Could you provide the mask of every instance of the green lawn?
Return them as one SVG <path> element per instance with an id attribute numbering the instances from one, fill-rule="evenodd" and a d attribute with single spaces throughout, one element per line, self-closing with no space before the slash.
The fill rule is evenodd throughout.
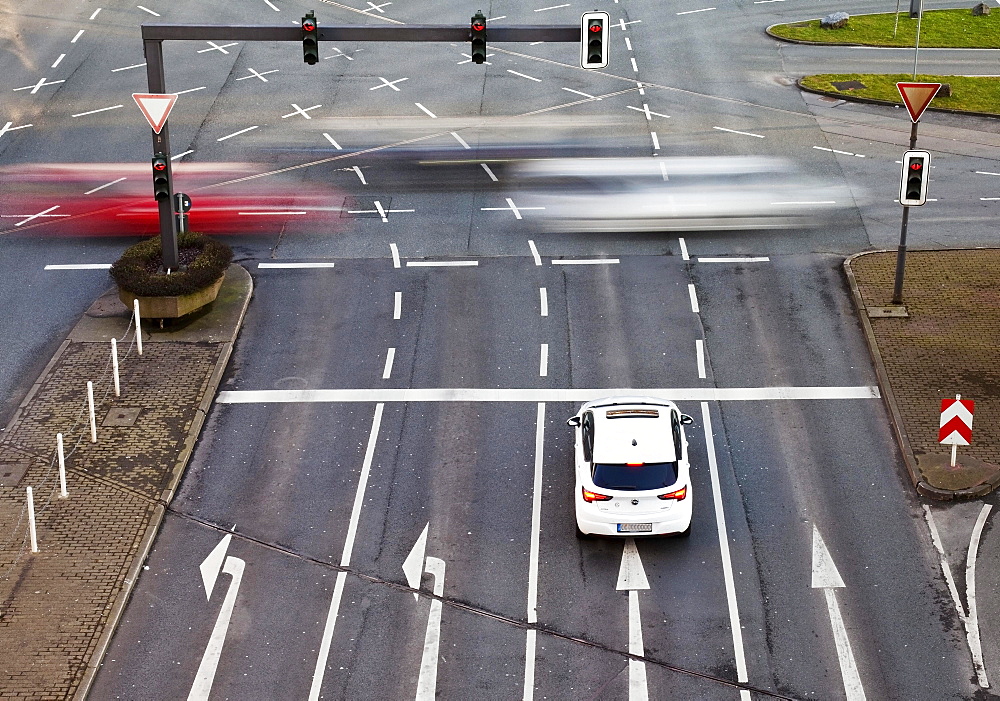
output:
<path id="1" fill-rule="evenodd" d="M 904 12 L 899 14 L 898 27 L 894 38 L 895 14 L 852 15 L 846 27 L 837 30 L 821 29 L 819 19 L 773 26 L 769 30 L 776 36 L 800 41 L 885 46 L 914 47 L 917 21 Z M 920 28 L 920 47 L 933 48 L 1000 48 L 1000 8 L 993 6 L 991 15 L 973 16 L 970 8 L 925 11 Z M 909 4 L 901 0 L 901 7 Z"/>
<path id="2" fill-rule="evenodd" d="M 951 84 L 952 97 L 936 97 L 931 101 L 930 107 L 1000 114 L 1000 77 L 985 77 L 973 78 L 961 76 L 939 76 L 918 74 L 916 80 L 912 81 L 912 74 L 820 74 L 804 77 L 801 82 L 803 86 L 845 98 L 858 97 L 890 101 L 902 105 L 902 101 L 895 84 L 899 82 L 937 82 Z M 864 89 L 840 91 L 831 82 L 856 80 L 866 85 Z"/>

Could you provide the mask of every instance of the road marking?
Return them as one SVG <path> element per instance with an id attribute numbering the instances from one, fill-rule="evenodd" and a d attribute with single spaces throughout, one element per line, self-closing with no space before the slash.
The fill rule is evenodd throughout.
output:
<path id="1" fill-rule="evenodd" d="M 637 73 L 638 71 L 636 60 L 633 56 L 630 59 L 633 70 L 633 71 Z"/>
<path id="2" fill-rule="evenodd" d="M 486 163 L 482 163 L 481 165 L 493 182 L 498 182 L 498 179 Z"/>
<path id="3" fill-rule="evenodd" d="M 173 156 L 171 156 L 171 161 L 177 160 L 181 158 L 186 155 L 188 155 L 195 152 L 194 151 L 193 149 L 189 149 L 191 150 L 188 150 Z"/>
<path id="4" fill-rule="evenodd" d="M 572 5 L 568 3 L 564 4 L 537 9 L 534 10 L 534 12 L 539 12 L 546 11 L 554 9 L 558 9 L 571 6 Z"/>
<path id="5" fill-rule="evenodd" d="M 471 55 L 463 53 L 461 55 L 466 57 L 466 60 L 461 61 L 456 64 L 461 65 L 467 63 L 472 63 Z M 489 66 L 493 64 L 488 61 L 484 61 L 483 64 Z M 487 53 L 486 56 L 488 58 L 493 56 L 495 54 Z"/>
<path id="6" fill-rule="evenodd" d="M 239 42 L 234 42 L 222 45 L 221 46 L 211 41 L 207 41 L 206 43 L 210 44 L 210 48 L 199 50 L 198 49 L 197 53 L 203 53 L 217 50 L 224 54 L 228 55 L 230 53 L 224 49 L 237 45 Z"/>
<path id="7" fill-rule="evenodd" d="M 547 289 L 544 287 L 539 288 L 540 300 L 540 316 L 544 317 L 548 317 L 548 308 Z"/>
<path id="8" fill-rule="evenodd" d="M 306 211 L 267 211 L 245 212 L 241 211 L 236 213 L 241 216 L 273 216 L 282 215 L 280 216 L 289 215 L 305 215 L 309 213 Z"/>
<path id="9" fill-rule="evenodd" d="M 411 213 L 415 211 L 414 209 L 385 209 L 379 200 L 375 200 L 373 203 L 376 209 L 372 210 L 347 210 L 347 214 L 371 214 L 378 213 L 383 223 L 388 223 L 387 213 Z"/>
<path id="10" fill-rule="evenodd" d="M 397 245 L 396 243 L 391 243 L 389 244 L 392 255 L 393 265 L 394 268 L 401 268 L 400 259 Z"/>
<path id="11" fill-rule="evenodd" d="M 158 17 L 162 16 L 160 14 L 150 9 L 143 6 L 136 6 L 137 8 L 138 9 L 142 10 L 154 16 Z"/>
<path id="12" fill-rule="evenodd" d="M 616 590 L 629 590 L 629 654 L 644 657 L 644 651 L 638 595 L 638 590 L 648 590 L 650 587 L 633 538 L 626 538 L 623 550 Z M 645 665 L 642 661 L 630 659 L 628 664 L 629 670 L 629 701 L 648 701 L 648 692 Z"/>
<path id="13" fill-rule="evenodd" d="M 188 701 L 207 701 L 209 697 L 235 604 L 245 567 L 245 560 L 230 556 L 226 558 L 221 570 L 231 576 L 231 582 L 211 634 L 188 697 Z M 211 559 L 218 551 L 224 556 L 231 534 L 227 534 L 209 557 Z M 218 571 L 210 576 L 213 586 L 209 588 L 204 569 L 202 573 L 209 599 Z"/>
<path id="14" fill-rule="evenodd" d="M 688 284 L 688 288 L 690 301 L 691 309 L 693 313 L 699 313 L 699 307 L 698 303 L 697 296 L 694 284 Z"/>
<path id="15" fill-rule="evenodd" d="M 530 248 L 533 259 L 536 266 L 541 266 L 542 262 L 537 248 L 533 240 L 528 240 L 529 248 Z"/>
<path id="16" fill-rule="evenodd" d="M 323 133 L 323 136 L 338 150 L 342 150 L 342 147 L 333 139 L 331 135 L 327 133 Z"/>
<path id="17" fill-rule="evenodd" d="M 630 39 L 629 37 L 625 37 L 625 41 L 626 47 L 628 51 L 632 51 L 633 50 Z"/>
<path id="18" fill-rule="evenodd" d="M 670 118 L 670 116 L 663 114 L 649 111 L 648 104 L 644 103 L 642 108 L 638 108 L 633 106 L 626 106 L 627 108 L 644 113 L 646 117 L 647 121 L 651 121 L 651 116 L 653 115 L 665 118 Z"/>
<path id="19" fill-rule="evenodd" d="M 261 73 L 252 68 L 248 68 L 251 74 L 250 75 L 235 79 L 238 81 L 240 81 L 252 78 L 257 78 L 264 82 L 270 82 L 262 76 L 276 72 L 279 72 L 278 69 L 275 69 Z"/>
<path id="20" fill-rule="evenodd" d="M 636 23 L 641 23 L 643 20 L 637 20 L 626 22 L 622 19 L 620 19 L 618 24 L 614 25 L 609 25 L 618 27 L 624 31 L 628 25 Z"/>
<path id="21" fill-rule="evenodd" d="M 442 602 L 440 598 L 436 598 L 431 601 L 416 694 L 415 701 L 433 701 L 436 697 L 436 681 L 440 639 L 440 626 L 442 607 Z M 431 574 L 434 578 L 433 593 L 438 597 L 443 597 L 445 570 L 445 561 L 439 558 L 427 556 L 425 571 Z"/>
<path id="22" fill-rule="evenodd" d="M 264 1 L 269 7 L 275 11 L 280 11 L 280 9 L 276 6 L 269 0 L 264 0 Z"/>
<path id="23" fill-rule="evenodd" d="M 367 185 L 366 181 L 359 166 L 354 166 L 353 169 L 356 173 L 360 180 L 363 185 Z"/>
<path id="24" fill-rule="evenodd" d="M 512 199 L 508 197 L 506 200 L 508 207 L 501 208 L 487 207 L 482 207 L 480 211 L 512 211 L 516 219 L 519 220 L 523 219 L 520 213 L 521 211 L 534 210 L 541 210 L 545 207 L 518 207 L 513 203 Z"/>
<path id="25" fill-rule="evenodd" d="M 537 82 L 544 82 L 540 79 L 508 69 L 507 72 L 517 76 L 531 80 Z"/>
<path id="26" fill-rule="evenodd" d="M 322 107 L 322 105 L 317 105 L 303 109 L 294 103 L 290 103 L 294 110 L 293 112 L 281 116 L 282 120 L 283 119 L 299 114 L 309 121 L 313 118 L 307 113 L 312 110 Z"/>
<path id="27" fill-rule="evenodd" d="M 1000 173 L 987 172 L 983 171 L 973 171 L 977 174 L 989 175 L 994 176 L 1000 176 Z"/>
<path id="28" fill-rule="evenodd" d="M 44 266 L 44 270 L 87 270 L 110 269 L 112 264 L 51 264 Z"/>
<path id="29" fill-rule="evenodd" d="M 724 575 L 730 625 L 733 641 L 738 681 L 745 684 L 748 680 L 748 676 L 738 609 L 729 544 L 729 533 L 725 520 L 714 440 L 709 407 L 707 402 L 703 401 L 701 407 L 713 495 L 713 500 Z"/>
<path id="30" fill-rule="evenodd" d="M 396 291 L 394 297 L 394 309 L 393 316 L 394 320 L 399 320 L 401 317 L 401 303 L 402 295 L 401 291 Z"/>
<path id="31" fill-rule="evenodd" d="M 1000 200 L 1000 198 L 980 198 L 981 201 L 993 201 Z"/>
<path id="32" fill-rule="evenodd" d="M 582 96 L 591 100 L 596 100 L 598 101 L 603 99 L 603 98 L 592 95 L 579 91 L 564 87 L 560 89 Z"/>
<path id="33" fill-rule="evenodd" d="M 379 430 L 384 404 L 379 402 L 376 406 L 372 425 L 350 519 L 341 562 L 342 567 L 349 567 L 358 524 Z M 309 701 L 318 701 L 327 664 L 331 642 L 342 596 L 346 571 L 339 571 L 320 646 L 309 695 Z"/>
<path id="34" fill-rule="evenodd" d="M 195 92 L 206 89 L 208 88 L 205 86 L 201 86 L 201 87 L 179 91 L 173 94 L 180 95 Z"/>
<path id="35" fill-rule="evenodd" d="M 350 61 L 355 60 L 352 56 L 345 53 L 340 49 L 336 47 L 330 47 L 334 50 L 338 52 L 336 55 L 324 57 L 324 61 L 331 58 L 343 57 Z M 357 49 L 352 53 L 358 53 L 356 52 L 361 51 L 364 49 Z"/>
<path id="36" fill-rule="evenodd" d="M 123 181 L 127 179 L 125 176 L 87 191 L 83 194 L 88 195 L 106 188 Z"/>
<path id="37" fill-rule="evenodd" d="M 877 386 L 777 386 L 731 388 L 709 387 L 681 388 L 600 388 L 578 389 L 536 388 L 512 389 L 490 388 L 317 389 L 309 390 L 230 390 L 219 392 L 217 402 L 231 404 L 292 403 L 422 402 L 587 402 L 598 396 L 628 395 L 669 396 L 678 401 L 751 401 L 877 399 L 882 397 Z"/>
<path id="38" fill-rule="evenodd" d="M 740 131 L 724 128 L 717 126 L 713 126 L 713 129 L 725 132 L 730 133 L 749 136 L 759 138 L 765 138 L 765 136 L 763 135 Z M 770 1 L 778 1 L 776 0 L 767 0 Z"/>
<path id="39" fill-rule="evenodd" d="M 759 257 L 699 257 L 696 261 L 703 263 L 738 263 L 761 262 L 769 262 L 769 257 L 765 256 Z"/>
<path id="40" fill-rule="evenodd" d="M 547 377 L 548 361 L 548 344 L 543 343 L 540 347 L 540 362 L 539 377 Z"/>
<path id="41" fill-rule="evenodd" d="M 16 127 L 12 127 L 12 122 L 8 121 L 0 130 L 0 138 L 7 132 L 32 127 L 34 124 L 29 124 Z"/>
<path id="42" fill-rule="evenodd" d="M 452 136 L 454 136 L 457 141 L 466 149 L 471 149 L 471 146 L 456 132 L 450 132 Z M 481 164 L 484 165 L 486 164 Z"/>
<path id="43" fill-rule="evenodd" d="M 393 4 L 392 2 L 385 2 L 379 5 L 372 2 L 368 1 L 369 8 L 362 11 L 362 13 L 366 13 L 372 10 L 376 10 L 381 14 L 385 14 L 384 10 L 380 8 Z"/>
<path id="44" fill-rule="evenodd" d="M 968 603 L 967 634 L 980 688 L 988 688 L 989 686 L 983 659 L 978 616 L 978 608 L 976 596 L 976 562 L 980 540 L 985 523 L 992 506 L 984 503 L 975 524 L 967 553 L 966 574 L 966 582 Z"/>
<path id="45" fill-rule="evenodd" d="M 147 65 L 144 61 L 143 63 L 134 64 L 132 65 L 113 69 L 109 72 L 118 72 L 135 68 L 139 67 L 143 67 Z"/>
<path id="46" fill-rule="evenodd" d="M 811 147 L 816 150 L 820 150 L 848 156 L 854 156 L 862 158 L 866 156 L 859 154 L 817 146 Z"/>
<path id="47" fill-rule="evenodd" d="M 97 8 L 92 14 L 89 18 L 89 20 L 94 20 L 101 11 L 102 8 Z"/>
<path id="48" fill-rule="evenodd" d="M 406 77 L 391 81 L 386 80 L 385 78 L 380 76 L 376 76 L 383 84 L 369 88 L 370 92 L 371 91 L 379 89 L 389 86 L 393 91 L 400 92 L 400 90 L 395 84 L 409 79 Z"/>
<path id="49" fill-rule="evenodd" d="M 259 128 L 259 125 L 255 125 L 241 130 L 217 139 L 220 142 L 234 137 L 253 130 Z"/>
<path id="50" fill-rule="evenodd" d="M 390 347 L 388 350 L 384 367 L 382 377 L 382 379 L 388 379 L 390 378 L 396 349 L 394 347 Z"/>
<path id="51" fill-rule="evenodd" d="M 45 78 L 41 78 L 36 84 L 12 89 L 13 91 L 30 90 L 30 94 L 36 94 L 41 87 L 58 84 L 65 82 L 66 81 L 62 80 L 47 82 Z"/>
<path id="52" fill-rule="evenodd" d="M 686 261 L 690 260 L 690 258 L 686 244 L 685 239 L 682 237 L 678 239 L 681 251 L 682 260 Z"/>
<path id="53" fill-rule="evenodd" d="M 51 68 L 56 68 L 60 63 L 66 55 L 65 53 L 61 54 L 60 55 L 52 65 Z"/>
<path id="54" fill-rule="evenodd" d="M 545 403 L 540 401 L 537 405 L 536 420 L 535 454 L 532 496 L 532 510 L 529 553 L 528 590 L 527 603 L 527 623 L 532 624 L 537 623 L 537 601 L 539 558 L 540 516 L 543 483 L 542 480 L 544 463 L 543 456 L 545 420 Z M 532 628 L 527 631 L 525 672 L 523 692 L 523 701 L 531 701 L 533 697 L 536 643 L 536 631 Z"/>
<path id="55" fill-rule="evenodd" d="M 708 11 L 716 10 L 718 8 L 712 7 L 704 8 L 696 10 L 686 11 L 674 13 L 677 15 L 684 15 L 703 12 Z"/>
<path id="56" fill-rule="evenodd" d="M 564 265 L 594 265 L 619 264 L 620 260 L 616 258 L 612 259 L 555 259 L 551 260 L 551 264 L 555 265 L 559 264 Z"/>
<path id="57" fill-rule="evenodd" d="M 18 227 L 33 220 L 34 219 L 48 216 L 51 217 L 70 216 L 68 215 L 51 215 L 48 213 L 60 207 L 57 205 L 49 208 L 38 213 L 30 215 L 26 215 L 26 218 L 21 221 L 15 223 L 15 226 Z M 23 215 L 4 215 L 7 217 L 12 217 L 21 216 Z"/>
<path id="58" fill-rule="evenodd" d="M 406 267 L 455 267 L 478 266 L 479 262 L 478 260 L 461 260 L 457 261 L 406 261 Z"/>
<path id="59" fill-rule="evenodd" d="M 290 263 L 276 263 L 258 263 L 258 269 L 312 269 L 331 268 L 335 267 L 335 263 L 331 262 L 312 262 Z"/>
<path id="60" fill-rule="evenodd" d="M 706 379 L 706 371 L 704 347 L 704 341 L 700 339 L 695 340 L 696 348 L 696 359 L 698 371 L 698 375 L 700 379 Z"/>
<path id="61" fill-rule="evenodd" d="M 865 701 L 866 697 L 843 621 L 834 589 L 845 587 L 844 583 L 827 548 L 817 527 L 813 523 L 813 544 L 812 588 L 822 588 L 824 593 L 846 694 L 848 701 Z"/>
<path id="62" fill-rule="evenodd" d="M 118 105 L 93 110 L 81 113 L 73 114 L 70 116 L 75 118 L 88 115 L 117 109 L 124 106 L 120 104 Z"/>
<path id="63" fill-rule="evenodd" d="M 508 16 L 497 16 L 499 17 L 494 17 L 488 18 L 485 20 L 486 22 L 495 21 L 500 19 L 504 19 Z"/>
<path id="64" fill-rule="evenodd" d="M 81 29 L 77 33 L 71 41 L 70 43 L 76 43 L 80 37 L 84 34 L 85 30 Z"/>
<path id="65" fill-rule="evenodd" d="M 434 114 L 420 103 L 414 103 L 415 105 L 429 116 L 432 118 L 437 118 L 435 114 Z"/>
<path id="66" fill-rule="evenodd" d="M 654 146 L 654 150 L 659 150 L 660 146 L 656 131 L 650 132 L 652 140 Z"/>

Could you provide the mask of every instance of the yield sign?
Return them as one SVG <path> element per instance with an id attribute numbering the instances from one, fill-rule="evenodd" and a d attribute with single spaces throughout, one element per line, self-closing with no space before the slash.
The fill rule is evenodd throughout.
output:
<path id="1" fill-rule="evenodd" d="M 149 94 L 133 93 L 133 98 L 155 133 L 159 134 L 166 122 L 168 116 L 177 99 L 177 94 Z"/>
<path id="2" fill-rule="evenodd" d="M 911 117 L 911 122 L 917 122 L 922 114 L 941 87 L 941 83 L 897 83 L 896 86 Z"/>
<path id="3" fill-rule="evenodd" d="M 941 411 L 939 435 L 939 442 L 943 444 L 960 445 L 969 445 L 971 441 L 974 405 L 974 400 L 962 400 L 959 395 L 954 399 L 943 399 L 941 403 Z"/>

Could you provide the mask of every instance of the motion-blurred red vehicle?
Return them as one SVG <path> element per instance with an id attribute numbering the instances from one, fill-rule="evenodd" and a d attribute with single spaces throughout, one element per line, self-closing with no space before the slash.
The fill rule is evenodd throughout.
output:
<path id="1" fill-rule="evenodd" d="M 119 163 L 97 164 L 26 164 L 0 167 L 0 232 L 9 234 L 29 228 L 43 234 L 72 236 L 85 235 L 150 235 L 159 232 L 157 201 L 153 198 L 152 173 L 149 164 Z M 345 194 L 329 187 L 304 184 L 279 174 L 268 174 L 264 166 L 247 163 L 202 164 L 198 163 L 175 163 L 173 167 L 174 191 L 188 194 L 192 201 L 188 230 L 212 234 L 275 233 L 288 223 L 316 223 L 325 233 L 340 229 Z"/>

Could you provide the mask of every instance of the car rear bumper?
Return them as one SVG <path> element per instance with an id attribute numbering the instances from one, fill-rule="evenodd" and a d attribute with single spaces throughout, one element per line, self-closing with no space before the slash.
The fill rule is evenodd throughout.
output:
<path id="1" fill-rule="evenodd" d="M 691 500 L 687 500 L 686 504 L 679 504 L 668 513 L 656 513 L 634 516 L 614 518 L 614 514 L 600 515 L 584 513 L 579 508 L 576 515 L 577 526 L 582 533 L 590 535 L 597 535 L 627 537 L 649 535 L 666 535 L 680 533 L 686 530 L 690 525 L 692 517 Z M 652 530 L 644 532 L 618 532 L 618 523 L 652 523 Z"/>

